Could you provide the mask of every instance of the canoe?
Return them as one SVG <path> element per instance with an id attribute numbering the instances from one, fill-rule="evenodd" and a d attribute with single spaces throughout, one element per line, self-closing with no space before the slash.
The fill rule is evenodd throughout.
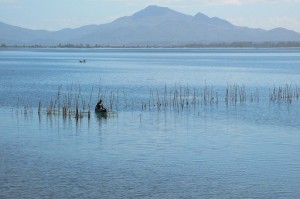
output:
<path id="1" fill-rule="evenodd" d="M 109 114 L 109 111 L 106 109 L 99 109 L 95 108 L 95 111 L 97 118 L 102 119 L 103 118 L 107 119 Z"/>
<path id="2" fill-rule="evenodd" d="M 106 114 L 109 112 L 107 109 L 99 109 L 95 108 L 95 112 L 97 113 Z"/>

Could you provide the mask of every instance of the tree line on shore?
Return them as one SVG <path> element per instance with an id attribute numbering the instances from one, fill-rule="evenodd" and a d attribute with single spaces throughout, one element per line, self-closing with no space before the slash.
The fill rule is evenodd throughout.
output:
<path id="1" fill-rule="evenodd" d="M 188 44 L 168 45 L 155 45 L 151 44 L 135 45 L 107 45 L 93 44 L 95 45 L 87 44 L 60 44 L 52 46 L 42 45 L 38 44 L 34 45 L 10 45 L 2 43 L 0 46 L 2 48 L 296 48 L 300 47 L 300 42 L 294 42 L 290 41 L 292 42 L 258 42 L 260 43 L 252 42 L 226 42 L 204 43 L 192 43 Z"/>

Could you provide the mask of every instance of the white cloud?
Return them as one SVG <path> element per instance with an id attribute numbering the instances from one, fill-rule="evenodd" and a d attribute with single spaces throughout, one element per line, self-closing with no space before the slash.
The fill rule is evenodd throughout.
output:
<path id="1" fill-rule="evenodd" d="M 0 0 L 0 5 L 2 6 L 14 4 L 16 3 L 16 0 Z"/>
<path id="2" fill-rule="evenodd" d="M 178 4 L 187 5 L 200 4 L 217 5 L 221 5 L 228 4 L 235 5 L 264 2 L 267 3 L 299 3 L 300 1 L 300 0 L 146 0 L 142 1 L 138 0 L 130 0 L 132 1 L 124 0 L 108 0 L 111 2 L 117 2 L 124 3 L 137 4 L 135 3 L 142 4 L 151 4 L 164 5 L 180 5 Z"/>
<path id="3" fill-rule="evenodd" d="M 240 5 L 245 4 L 262 3 L 299 3 L 300 1 L 300 0 L 202 0 L 198 1 L 190 0 L 193 2 L 202 2 L 203 4 L 212 5 Z M 182 1 L 183 3 L 188 1 Z"/>

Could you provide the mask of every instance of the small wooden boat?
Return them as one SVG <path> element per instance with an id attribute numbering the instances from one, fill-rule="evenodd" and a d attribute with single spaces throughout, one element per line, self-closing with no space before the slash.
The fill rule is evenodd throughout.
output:
<path id="1" fill-rule="evenodd" d="M 106 109 L 101 109 L 95 108 L 95 112 L 97 113 L 106 114 L 110 112 Z"/>
<path id="2" fill-rule="evenodd" d="M 101 109 L 95 108 L 95 112 L 97 117 L 100 119 L 105 118 L 106 120 L 109 114 L 109 111 L 107 109 L 103 109 L 99 108 Z"/>

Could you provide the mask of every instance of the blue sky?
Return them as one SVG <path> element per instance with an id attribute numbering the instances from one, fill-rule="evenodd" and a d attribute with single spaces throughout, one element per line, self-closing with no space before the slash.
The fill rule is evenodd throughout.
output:
<path id="1" fill-rule="evenodd" d="M 91 24 L 102 24 L 110 22 L 119 17 L 124 16 L 128 16 L 144 8 L 149 5 L 155 5 L 167 7 L 186 14 L 193 15 L 200 12 L 211 17 L 215 16 L 229 21 L 236 25 L 267 29 L 267 30 L 278 27 L 282 27 L 300 32 L 300 0 L 0 0 L 0 21 L 6 23 L 27 28 L 37 29 L 56 30 L 64 28 L 74 28 Z"/>

